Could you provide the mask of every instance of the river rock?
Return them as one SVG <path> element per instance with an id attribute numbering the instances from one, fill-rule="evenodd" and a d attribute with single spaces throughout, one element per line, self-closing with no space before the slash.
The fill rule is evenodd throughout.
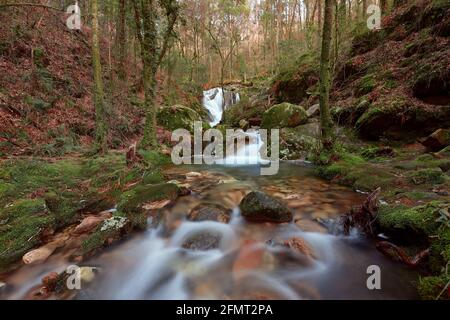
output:
<path id="1" fill-rule="evenodd" d="M 315 258 L 315 255 L 313 250 L 310 246 L 304 239 L 298 237 L 294 237 L 292 238 L 284 241 L 284 245 L 298 252 L 303 254 L 309 258 Z"/>
<path id="2" fill-rule="evenodd" d="M 25 264 L 34 264 L 43 262 L 53 253 L 56 248 L 56 247 L 47 245 L 31 251 L 25 254 L 22 259 Z"/>
<path id="3" fill-rule="evenodd" d="M 229 223 L 231 216 L 231 211 L 217 204 L 200 204 L 192 209 L 189 215 L 188 214 L 188 219 L 192 221 L 215 221 L 223 223 Z"/>
<path id="4" fill-rule="evenodd" d="M 206 232 L 202 232 L 190 237 L 184 242 L 182 246 L 183 248 L 195 251 L 203 251 L 210 250 L 218 248 L 220 244 L 221 236 L 217 234 Z"/>
<path id="5" fill-rule="evenodd" d="M 91 231 L 96 227 L 102 222 L 107 219 L 111 217 L 111 213 L 107 212 L 104 212 L 97 216 L 89 216 L 83 219 L 81 223 L 75 228 L 74 233 L 77 234 L 81 234 L 86 233 Z"/>
<path id="6" fill-rule="evenodd" d="M 95 278 L 96 277 L 98 272 L 100 272 L 100 269 L 96 267 L 90 267 L 86 266 L 80 268 L 80 280 L 85 283 L 91 283 Z"/>
<path id="7" fill-rule="evenodd" d="M 425 146 L 429 149 L 433 151 L 438 151 L 450 145 L 450 130 L 443 129 L 439 129 L 425 139 L 422 143 Z"/>
<path id="8" fill-rule="evenodd" d="M 246 219 L 250 221 L 262 221 L 280 223 L 287 222 L 291 222 L 293 218 L 293 215 L 291 211 L 288 207 L 278 200 L 262 192 L 258 191 L 253 191 L 243 198 L 239 206 L 241 210 L 242 216 Z"/>

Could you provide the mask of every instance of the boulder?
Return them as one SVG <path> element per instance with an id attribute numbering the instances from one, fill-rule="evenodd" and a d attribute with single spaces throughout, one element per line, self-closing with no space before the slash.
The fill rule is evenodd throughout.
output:
<path id="1" fill-rule="evenodd" d="M 110 218 L 112 214 L 108 212 L 104 212 L 97 216 L 89 216 L 83 219 L 81 223 L 75 228 L 74 233 L 77 234 L 81 234 L 86 233 L 91 231 L 106 219 Z"/>
<path id="2" fill-rule="evenodd" d="M 183 248 L 195 251 L 204 251 L 208 250 L 217 249 L 220 244 L 221 236 L 217 234 L 207 232 L 203 232 L 197 234 L 190 237 L 184 242 L 182 246 Z"/>
<path id="3" fill-rule="evenodd" d="M 307 114 L 309 118 L 317 116 L 320 114 L 320 104 L 316 104 L 312 106 L 307 110 Z"/>
<path id="4" fill-rule="evenodd" d="M 229 223 L 231 216 L 231 211 L 217 204 L 200 204 L 191 210 L 190 214 L 188 215 L 188 219 L 192 221 L 215 221 L 223 223 Z"/>
<path id="5" fill-rule="evenodd" d="M 241 202 L 239 206 L 241 210 L 242 216 L 246 219 L 250 221 L 262 221 L 280 223 L 291 222 L 293 218 L 293 215 L 291 211 L 288 207 L 278 200 L 262 192 L 258 191 L 255 191 L 248 194 Z"/>
<path id="6" fill-rule="evenodd" d="M 433 151 L 438 151 L 450 145 L 450 130 L 444 129 L 438 129 L 424 140 L 422 144 L 430 150 Z"/>
<path id="7" fill-rule="evenodd" d="M 25 254 L 22 259 L 25 264 L 35 264 L 43 262 L 53 253 L 56 248 L 56 247 L 47 245 L 31 251 Z"/>
<path id="8" fill-rule="evenodd" d="M 265 129 L 295 127 L 302 124 L 306 123 L 309 117 L 303 107 L 296 105 L 288 103 L 282 103 L 272 107 L 266 111 L 263 114 L 261 127 Z"/>
<path id="9" fill-rule="evenodd" d="M 186 129 L 193 132 L 194 121 L 202 121 L 201 116 L 195 111 L 190 108 L 186 107 L 182 105 L 175 105 L 170 107 L 164 107 L 159 110 L 157 114 L 157 118 L 158 124 L 171 131 L 178 129 Z"/>

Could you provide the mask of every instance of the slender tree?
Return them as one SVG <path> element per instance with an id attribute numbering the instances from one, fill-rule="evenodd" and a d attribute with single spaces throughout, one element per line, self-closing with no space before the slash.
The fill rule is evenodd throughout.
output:
<path id="1" fill-rule="evenodd" d="M 331 119 L 329 104 L 329 97 L 331 81 L 331 67 L 330 63 L 332 31 L 335 5 L 335 0 L 325 0 L 324 19 L 322 37 L 322 43 L 320 67 L 320 115 L 322 139 L 323 146 L 327 149 L 332 148 L 334 137 L 333 123 Z"/>
<path id="2" fill-rule="evenodd" d="M 125 80 L 126 78 L 125 64 L 126 54 L 126 32 L 125 28 L 126 24 L 126 0 L 119 0 L 118 7 L 117 23 L 116 40 L 118 63 L 117 73 L 120 80 Z"/>
<path id="3" fill-rule="evenodd" d="M 137 37 L 141 45 L 141 57 L 143 65 L 143 76 L 142 76 L 145 94 L 145 101 L 146 119 L 144 131 L 144 136 L 141 142 L 141 147 L 144 148 L 150 147 L 154 149 L 158 149 L 156 130 L 156 107 L 155 102 L 157 86 L 157 81 L 156 77 L 158 69 L 168 49 L 172 37 L 175 24 L 178 18 L 179 10 L 179 6 L 176 0 L 133 0 L 135 15 L 136 29 Z M 165 27 L 161 31 L 160 22 L 164 21 Z"/>
<path id="4" fill-rule="evenodd" d="M 94 100 L 96 116 L 96 151 L 103 153 L 107 151 L 108 126 L 107 121 L 107 113 L 104 98 L 104 91 L 102 75 L 102 69 L 100 57 L 99 36 L 98 8 L 98 4 L 97 0 L 91 0 L 92 30 L 92 59 L 94 83 Z"/>

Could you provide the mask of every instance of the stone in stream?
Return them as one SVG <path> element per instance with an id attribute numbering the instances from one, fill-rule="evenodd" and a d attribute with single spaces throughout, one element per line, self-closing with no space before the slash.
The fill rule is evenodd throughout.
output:
<path id="1" fill-rule="evenodd" d="M 187 218 L 192 221 L 215 221 L 223 223 L 229 223 L 231 216 L 231 211 L 217 204 L 200 204 L 193 208 Z"/>
<path id="2" fill-rule="evenodd" d="M 270 222 L 278 223 L 291 222 L 293 218 L 293 215 L 291 211 L 288 207 L 278 200 L 262 192 L 258 191 L 253 191 L 243 198 L 239 206 L 240 207 L 242 216 L 247 220 L 251 221 Z"/>
<path id="3" fill-rule="evenodd" d="M 109 212 L 103 212 L 98 215 L 89 216 L 83 219 L 81 223 L 75 228 L 74 233 L 77 234 L 81 234 L 86 233 L 91 231 L 101 223 L 105 220 L 111 217 L 111 213 Z"/>
<path id="4" fill-rule="evenodd" d="M 208 250 L 217 249 L 220 244 L 221 236 L 217 234 L 207 232 L 203 232 L 192 236 L 185 241 L 182 246 L 183 248 L 195 251 L 204 251 Z"/>

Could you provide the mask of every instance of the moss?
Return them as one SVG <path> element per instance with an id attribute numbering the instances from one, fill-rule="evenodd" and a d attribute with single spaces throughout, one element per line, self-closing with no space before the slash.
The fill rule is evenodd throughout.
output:
<path id="1" fill-rule="evenodd" d="M 391 235 L 400 242 L 405 243 L 417 243 L 418 242 L 427 243 L 431 237 L 433 237 L 437 235 L 440 224 L 437 220 L 439 216 L 439 211 L 443 203 L 438 201 L 432 201 L 425 205 L 410 208 L 403 206 L 382 206 L 379 211 L 378 218 L 379 225 L 383 231 Z"/>
<path id="2" fill-rule="evenodd" d="M 425 300 L 436 300 L 441 293 L 443 289 L 447 286 L 450 281 L 450 275 L 441 275 L 439 276 L 432 276 L 420 278 L 418 286 L 418 292 L 421 298 Z M 445 293 L 438 298 L 442 299 L 447 299 L 446 291 Z"/>
<path id="3" fill-rule="evenodd" d="M 187 107 L 180 105 L 176 105 L 174 106 L 161 108 L 158 112 L 157 116 L 157 120 L 159 124 L 169 130 L 173 131 L 179 129 L 185 129 L 193 132 L 194 124 L 195 121 L 202 121 L 202 120 L 199 114 L 193 110 Z"/>
<path id="4" fill-rule="evenodd" d="M 40 243 L 40 234 L 45 229 L 54 225 L 54 218 L 50 215 L 43 199 L 20 199 L 5 207 L 0 210 L 0 269 L 4 268 L 9 264 L 20 258 L 28 251 L 36 245 Z"/>
<path id="5" fill-rule="evenodd" d="M 265 111 L 263 115 L 261 127 L 267 129 L 293 127 L 306 123 L 308 118 L 307 114 L 303 107 L 295 105 L 288 103 L 282 103 L 272 107 L 266 111 Z"/>
<path id="6" fill-rule="evenodd" d="M 30 96 L 26 96 L 25 98 L 25 102 L 30 105 L 34 108 L 39 111 L 45 111 L 51 108 L 51 104 L 39 98 L 34 98 Z"/>
<path id="7" fill-rule="evenodd" d="M 161 183 L 163 184 L 149 185 L 139 185 L 121 195 L 117 208 L 120 212 L 124 213 L 134 227 L 141 229 L 145 228 L 147 224 L 147 218 L 146 213 L 141 206 L 146 203 L 166 199 L 174 200 L 178 197 L 179 189 L 175 184 L 167 183 Z"/>
<path id="8" fill-rule="evenodd" d="M 418 185 L 430 183 L 428 184 L 440 184 L 444 182 L 445 181 L 442 170 L 439 168 L 429 168 L 427 169 L 423 169 L 413 172 L 409 174 L 409 178 L 414 184 Z"/>
<path id="9" fill-rule="evenodd" d="M 372 74 L 368 74 L 361 78 L 361 79 L 358 84 L 357 88 L 357 92 L 358 96 L 362 96 L 367 94 L 371 92 L 375 89 L 376 85 L 376 82 L 374 77 Z"/>

